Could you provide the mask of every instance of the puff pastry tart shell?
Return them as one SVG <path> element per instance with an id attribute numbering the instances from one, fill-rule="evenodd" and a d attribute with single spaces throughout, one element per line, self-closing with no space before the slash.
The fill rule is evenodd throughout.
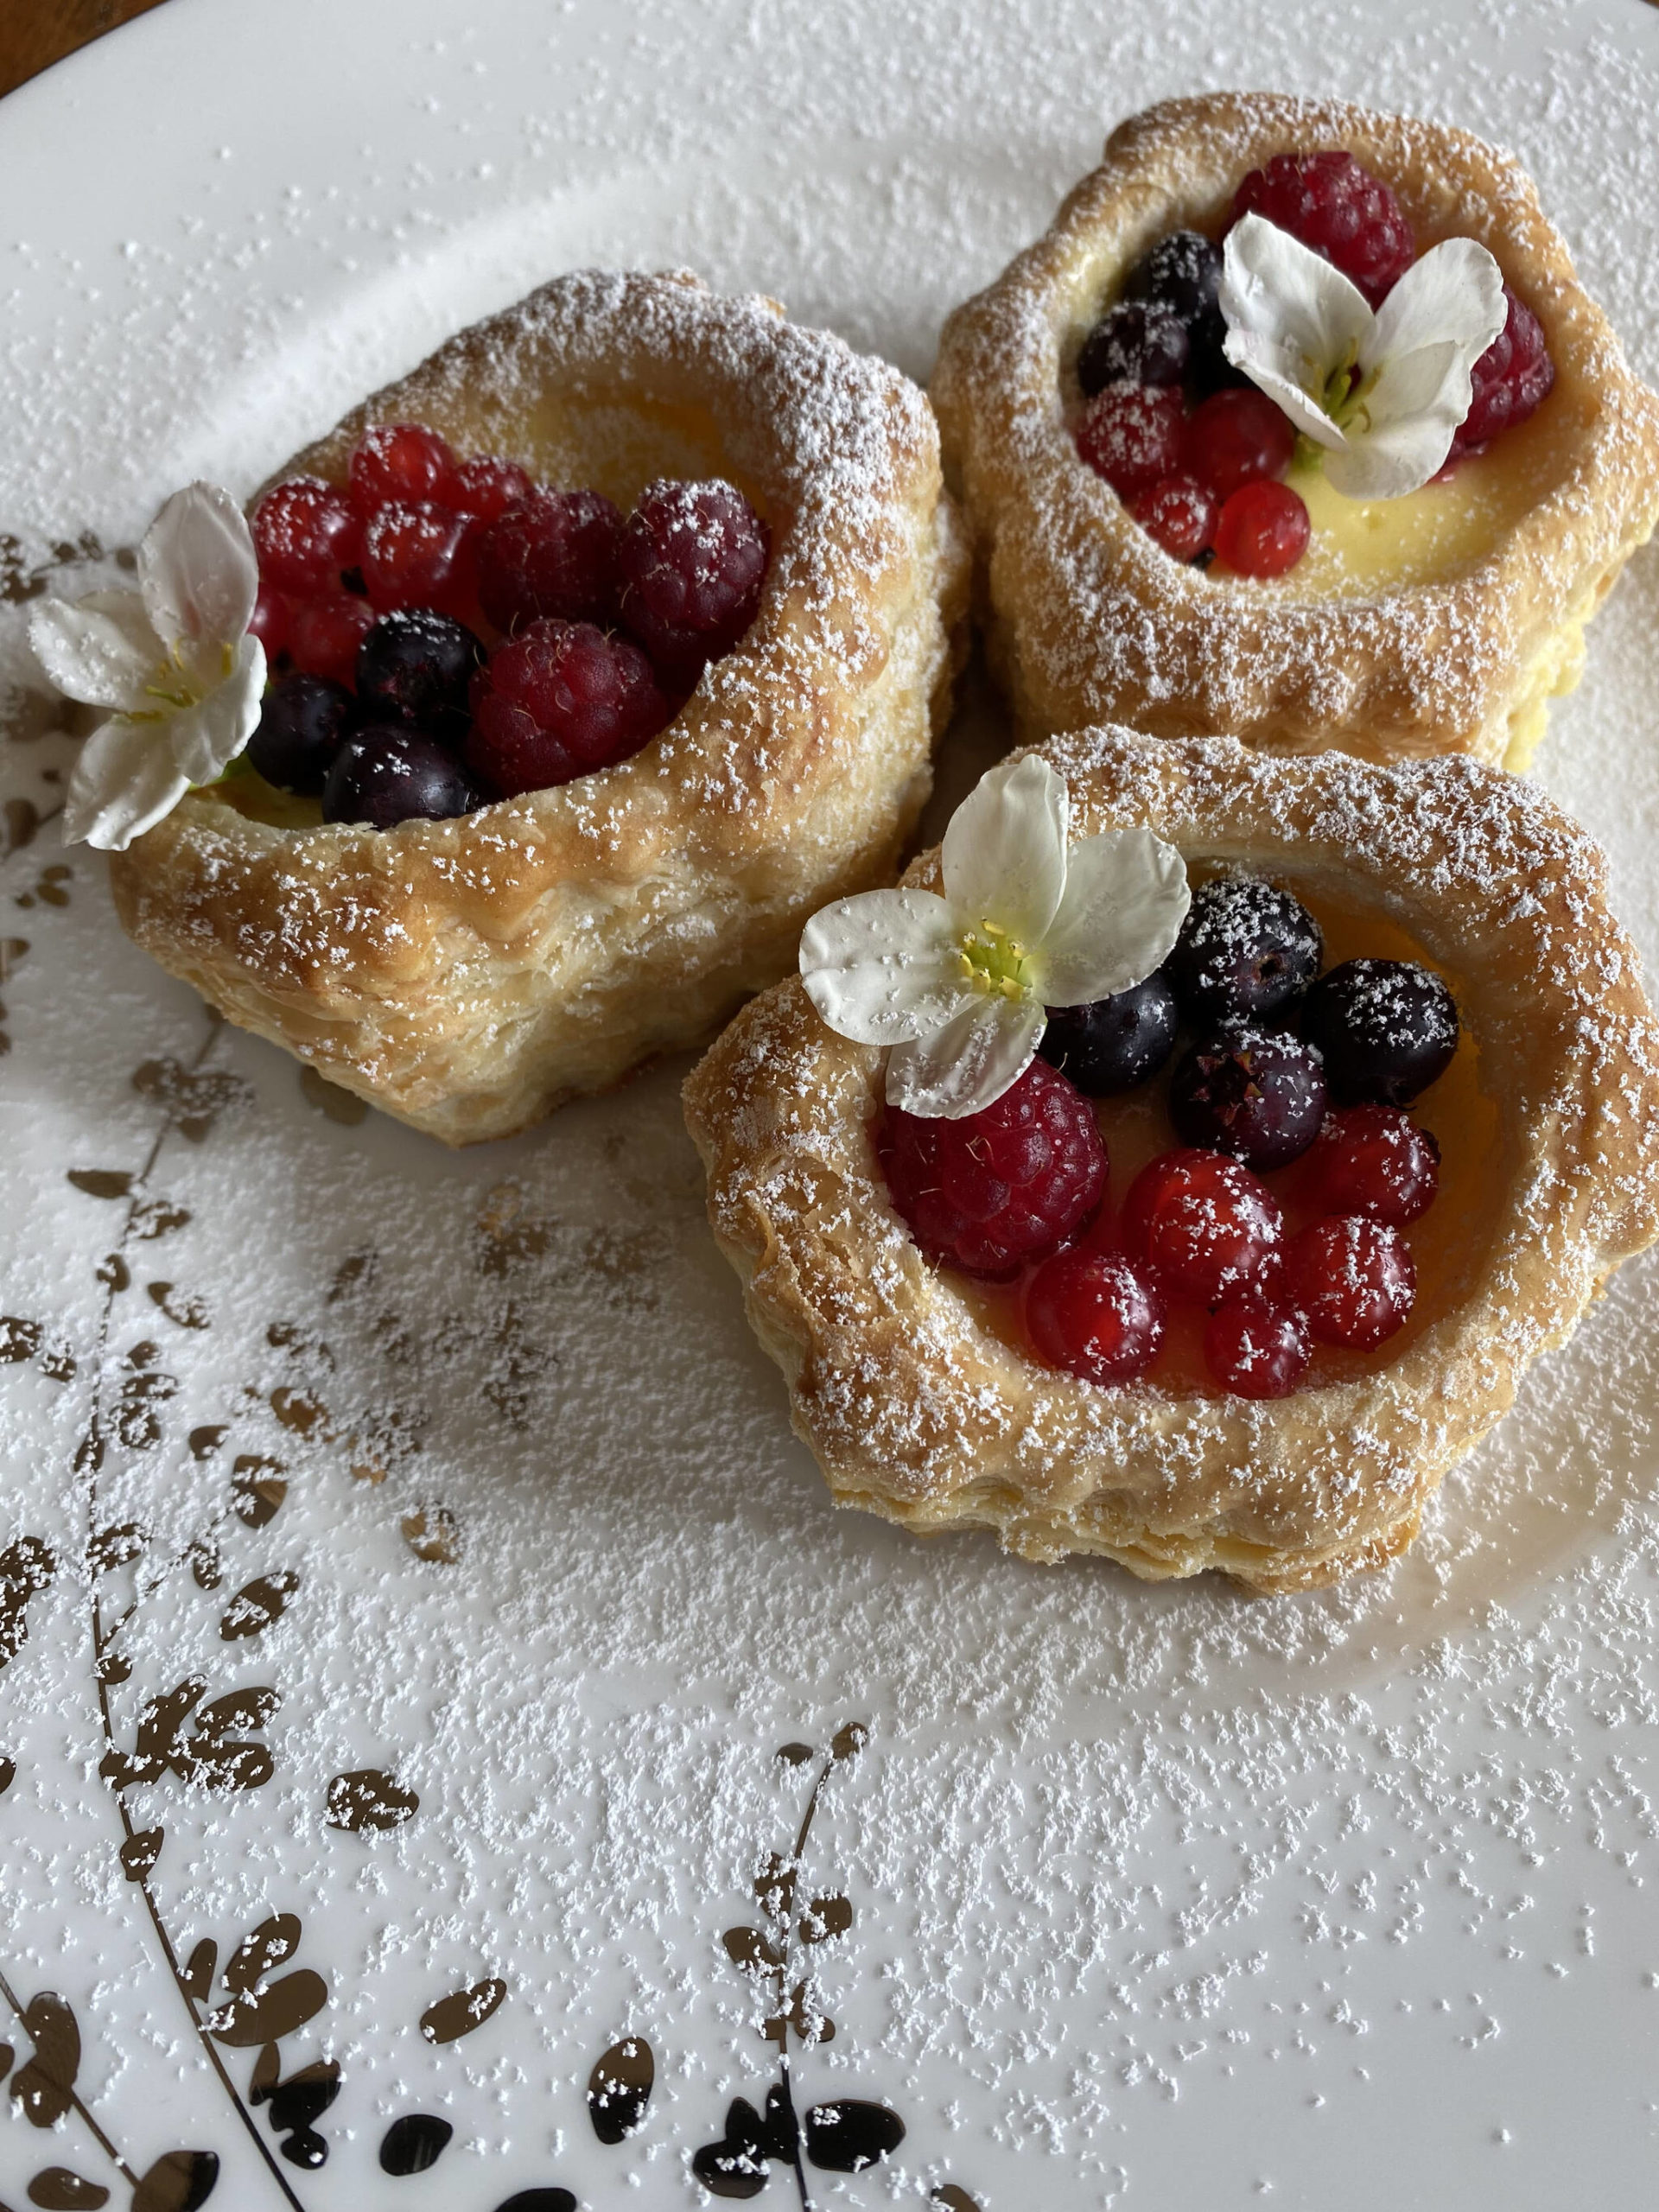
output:
<path id="1" fill-rule="evenodd" d="M 1474 1048 L 1483 1109 L 1483 1205 L 1453 1243 L 1449 1272 L 1395 1344 L 1280 1402 L 1097 1387 L 1040 1366 L 981 1321 L 965 1285 L 925 1262 L 889 1203 L 870 1134 L 881 1096 L 882 1055 L 830 1033 L 792 979 L 746 1008 L 688 1080 L 686 1118 L 709 1169 L 710 1221 L 744 1282 L 750 1321 L 787 1378 L 795 1426 L 817 1455 L 836 1497 L 924 1532 L 987 1526 L 1014 1552 L 1042 1561 L 1075 1552 L 1112 1557 L 1148 1580 L 1219 1568 L 1257 1592 L 1300 1589 L 1385 1562 L 1408 1544 L 1440 1477 L 1507 1409 L 1528 1363 L 1566 1338 L 1617 1263 L 1659 1236 L 1659 1039 L 1631 945 L 1607 909 L 1599 849 L 1530 785 L 1459 758 L 1387 769 L 1342 755 L 1280 761 L 1224 739 L 1149 746 L 1125 728 L 1094 728 L 1039 748 L 1069 783 L 1072 836 L 1147 823 L 1192 860 L 1243 863 L 1408 931 L 1452 981 Z M 937 855 L 928 855 L 906 880 L 936 884 Z"/>
<path id="2" fill-rule="evenodd" d="M 1268 95 L 1219 94 L 1165 103 L 1121 125 L 1045 235 L 947 321 L 932 385 L 950 481 L 969 511 L 993 659 L 1026 741 L 1114 718 L 1162 738 L 1228 730 L 1263 750 L 1295 754 L 1335 746 L 1381 760 L 1451 750 L 1521 768 L 1542 731 L 1548 696 L 1571 687 L 1582 662 L 1584 622 L 1659 518 L 1659 399 L 1632 376 L 1607 321 L 1581 288 L 1563 241 L 1541 213 L 1535 188 L 1513 159 L 1462 131 L 1333 103 Z M 1277 153 L 1344 148 L 1395 189 L 1422 249 L 1453 234 L 1483 242 L 1543 325 L 1558 375 L 1538 415 L 1459 467 L 1470 493 L 1496 511 L 1453 556 L 1402 586 L 1315 589 L 1303 569 L 1265 584 L 1184 566 L 1161 551 L 1074 450 L 1075 360 L 1084 335 L 1133 265 L 1160 237 L 1183 226 L 1217 234 L 1243 175 Z"/>
<path id="3" fill-rule="evenodd" d="M 932 739 L 944 715 L 966 592 L 966 555 L 941 482 L 935 424 L 924 396 L 892 367 L 790 323 L 771 301 L 715 296 L 692 277 L 588 272 L 556 280 L 508 312 L 462 333 L 283 469 L 342 480 L 353 444 L 374 423 L 419 420 L 464 453 L 502 453 L 552 483 L 594 486 L 626 508 L 652 477 L 725 475 L 738 484 L 771 524 L 772 555 L 760 612 L 737 647 L 709 668 L 676 721 L 639 754 L 612 768 L 451 821 L 289 828 L 246 817 L 217 794 L 196 793 L 111 864 L 117 909 L 136 940 L 237 1022 L 295 1051 L 334 1082 L 453 1144 L 511 1134 L 571 1096 L 604 1090 L 653 1054 L 706 1041 L 737 1004 L 791 966 L 804 918 L 828 899 L 887 880 L 930 787 Z"/>

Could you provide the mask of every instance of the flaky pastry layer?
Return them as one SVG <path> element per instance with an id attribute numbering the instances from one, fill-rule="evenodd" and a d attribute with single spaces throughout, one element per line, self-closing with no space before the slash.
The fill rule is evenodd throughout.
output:
<path id="1" fill-rule="evenodd" d="M 1115 719 L 1161 738 L 1227 731 L 1262 749 L 1296 754 L 1334 746 L 1381 760 L 1453 750 L 1521 768 L 1542 730 L 1546 699 L 1577 678 L 1584 623 L 1659 518 L 1659 399 L 1632 375 L 1610 325 L 1578 282 L 1565 243 L 1541 213 L 1535 188 L 1514 159 L 1462 131 L 1338 103 L 1263 94 L 1217 94 L 1166 102 L 1125 123 L 1109 139 L 1103 164 L 1072 190 L 1046 234 L 948 320 L 932 383 L 950 487 L 963 498 L 976 541 L 976 570 L 993 660 L 1025 740 Z M 1299 594 L 1296 575 L 1267 585 L 1179 564 L 1151 540 L 1074 450 L 1075 359 L 1084 334 L 1132 265 L 1159 238 L 1180 226 L 1217 232 L 1242 177 L 1276 153 L 1343 147 L 1395 188 L 1422 248 L 1456 234 L 1480 240 L 1542 322 L 1558 374 L 1536 423 L 1549 421 L 1552 459 L 1543 494 L 1485 555 L 1434 580 L 1359 598 Z M 1503 467 L 1503 439 L 1465 469 Z"/>
<path id="2" fill-rule="evenodd" d="M 289 829 L 249 818 L 215 792 L 196 793 L 111 864 L 118 912 L 135 939 L 238 1023 L 297 1052 L 332 1081 L 452 1144 L 512 1134 L 572 1096 L 605 1090 L 653 1054 L 703 1042 L 740 1002 L 791 966 L 804 918 L 825 900 L 887 879 L 931 786 L 932 741 L 944 718 L 966 598 L 966 552 L 940 477 L 936 429 L 925 397 L 893 368 L 789 322 L 772 301 L 713 295 L 694 277 L 584 271 L 557 279 L 505 313 L 461 334 L 283 469 L 342 479 L 352 447 L 372 423 L 418 419 L 468 453 L 504 453 L 552 481 L 598 487 L 626 507 L 652 475 L 726 474 L 741 486 L 772 525 L 772 559 L 758 618 L 658 740 L 618 766 L 449 822 Z"/>
<path id="3" fill-rule="evenodd" d="M 1338 754 L 1280 760 L 1226 739 L 1148 746 L 1134 731 L 1099 728 L 1038 748 L 1067 779 L 1073 836 L 1147 823 L 1191 859 L 1243 863 L 1394 920 L 1457 976 L 1482 1092 L 1497 1106 L 1492 1211 L 1427 1325 L 1351 1376 L 1274 1402 L 1099 1388 L 1039 1366 L 981 1324 L 960 1290 L 925 1260 L 892 1207 L 872 1142 L 884 1057 L 830 1033 L 792 978 L 744 1010 L 685 1085 L 686 1120 L 709 1170 L 710 1223 L 744 1282 L 750 1321 L 787 1378 L 793 1420 L 840 1502 L 872 1510 L 919 1533 L 988 1526 L 1009 1550 L 1043 1561 L 1074 1552 L 1105 1554 L 1150 1580 L 1220 1569 L 1256 1592 L 1304 1588 L 1382 1563 L 1407 1547 L 1441 1477 L 1505 1411 L 1530 1360 L 1565 1338 L 1617 1264 L 1659 1236 L 1659 1037 L 1631 944 L 1606 907 L 1603 856 L 1582 830 L 1527 784 L 1459 758 L 1385 768 Z M 937 853 L 917 861 L 905 880 L 937 886 Z"/>

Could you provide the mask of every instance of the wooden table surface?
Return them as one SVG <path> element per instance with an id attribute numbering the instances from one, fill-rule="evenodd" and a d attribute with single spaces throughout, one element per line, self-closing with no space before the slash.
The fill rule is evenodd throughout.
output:
<path id="1" fill-rule="evenodd" d="M 158 0 L 0 0 L 0 96 L 76 49 L 158 4 Z"/>

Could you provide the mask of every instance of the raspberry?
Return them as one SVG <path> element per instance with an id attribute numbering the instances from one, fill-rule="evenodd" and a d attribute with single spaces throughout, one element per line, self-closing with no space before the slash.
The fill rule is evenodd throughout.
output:
<path id="1" fill-rule="evenodd" d="M 1411 227 L 1393 192 L 1344 150 L 1325 150 L 1306 155 L 1279 154 L 1245 177 L 1234 198 L 1233 219 L 1255 212 L 1290 233 L 1348 276 L 1375 309 L 1416 257 Z"/>
<path id="2" fill-rule="evenodd" d="M 1098 1385 L 1126 1382 L 1150 1365 L 1161 1344 L 1165 1326 L 1163 1300 L 1158 1290 L 1119 1255 L 1084 1246 L 1062 1250 L 1046 1261 L 1033 1274 L 1027 1292 L 1026 1317 L 1033 1344 L 1045 1362 Z"/>
<path id="3" fill-rule="evenodd" d="M 1281 476 L 1291 463 L 1294 449 L 1295 429 L 1281 410 L 1264 393 L 1251 386 L 1218 391 L 1200 404 L 1185 425 L 1183 446 L 1184 467 L 1224 501 L 1246 483 Z"/>
<path id="4" fill-rule="evenodd" d="M 1132 501 L 1131 515 L 1165 551 L 1178 561 L 1191 562 L 1212 542 L 1220 505 L 1211 490 L 1190 474 L 1173 474 L 1163 478 Z"/>
<path id="5" fill-rule="evenodd" d="M 1131 499 L 1179 469 L 1185 407 L 1179 388 L 1116 383 L 1109 386 L 1089 403 L 1076 433 L 1077 449 L 1083 460 L 1124 499 Z"/>
<path id="6" fill-rule="evenodd" d="M 1014 1276 L 1025 1262 L 1050 1253 L 1093 1215 L 1105 1194 L 1108 1158 L 1090 1106 L 1068 1081 L 1039 1059 L 994 1104 L 976 1114 L 955 1120 L 924 1118 L 890 1108 L 877 1138 L 878 1147 L 893 1203 L 929 1260 L 950 1262 L 971 1274 L 995 1279 Z"/>
<path id="7" fill-rule="evenodd" d="M 1448 457 L 1448 465 L 1477 450 L 1504 429 L 1528 419 L 1552 389 L 1556 373 L 1541 326 L 1535 314 L 1505 285 L 1507 315 L 1504 328 L 1473 366 L 1471 409 L 1454 436 Z"/>
<path id="8" fill-rule="evenodd" d="M 1415 1297 L 1415 1271 L 1410 1251 L 1394 1228 L 1355 1217 L 1326 1217 L 1301 1231 L 1290 1243 L 1285 1254 L 1284 1284 L 1288 1299 L 1306 1315 L 1313 1335 L 1321 1341 L 1358 1350 L 1372 1350 L 1404 1325 Z"/>
<path id="9" fill-rule="evenodd" d="M 534 487 L 528 473 L 517 464 L 498 457 L 479 457 L 458 462 L 451 474 L 450 500 L 459 512 L 487 524 L 496 520 L 512 506 L 531 496 Z"/>
<path id="10" fill-rule="evenodd" d="M 536 620 L 499 648 L 474 683 L 474 723 L 465 747 L 467 765 L 507 797 L 563 783 L 625 760 L 664 728 L 672 713 L 644 653 L 628 641 L 588 625 L 546 619 Z"/>
<path id="11" fill-rule="evenodd" d="M 1320 1211 L 1336 1215 L 1355 1215 L 1397 1227 L 1416 1219 L 1427 1211 L 1438 1192 L 1440 1150 L 1433 1135 L 1418 1128 L 1402 1110 L 1388 1106 L 1362 1105 L 1330 1115 L 1307 1158 L 1311 1192 Z"/>
<path id="12" fill-rule="evenodd" d="M 1276 1307 L 1258 1296 L 1249 1294 L 1226 1300 L 1211 1315 L 1205 1332 L 1205 1362 L 1217 1382 L 1231 1393 L 1253 1400 L 1280 1399 L 1294 1390 L 1306 1371 L 1311 1357 L 1311 1331 L 1302 1315 Z"/>
<path id="13" fill-rule="evenodd" d="M 354 683 L 358 648 L 377 618 L 368 601 L 341 591 L 302 601 L 291 611 L 287 652 L 296 669 L 352 688 Z"/>
<path id="14" fill-rule="evenodd" d="M 729 651 L 752 623 L 759 607 L 768 562 L 770 532 L 740 491 L 721 479 L 695 484 L 661 479 L 646 487 L 623 529 L 619 556 L 621 620 L 669 679 L 690 684 L 704 664 Z"/>
<path id="15" fill-rule="evenodd" d="M 563 493 L 533 489 L 526 498 L 512 505 L 481 534 L 479 550 L 479 594 L 486 616 L 505 633 L 542 617 L 607 626 L 614 619 L 617 592 L 617 556 L 622 529 L 622 517 L 610 501 L 595 492 L 582 490 Z"/>
<path id="16" fill-rule="evenodd" d="M 1284 484 L 1265 480 L 1248 483 L 1230 495 L 1223 506 L 1215 533 L 1215 552 L 1223 564 L 1240 575 L 1266 580 L 1285 574 L 1300 561 L 1308 543 L 1312 529 L 1308 512 L 1300 496 Z"/>
<path id="17" fill-rule="evenodd" d="M 446 441 L 423 425 L 410 423 L 375 427 L 366 431 L 351 456 L 349 473 L 353 504 L 365 522 L 385 504 L 432 501 L 445 505 L 455 505 L 454 478 L 457 460 Z"/>
<path id="18" fill-rule="evenodd" d="M 339 588 L 341 571 L 354 565 L 359 556 L 360 524 L 345 493 L 316 477 L 301 477 L 278 483 L 261 501 L 251 524 L 263 582 L 302 596 Z"/>
<path id="19" fill-rule="evenodd" d="M 393 502 L 379 506 L 365 526 L 363 540 L 362 571 L 370 599 L 378 612 L 418 606 L 447 610 L 464 589 L 464 565 L 459 558 L 469 526 L 466 519 L 446 506 L 429 502 Z"/>
<path id="20" fill-rule="evenodd" d="M 1171 1294 L 1211 1306 L 1258 1281 L 1275 1256 L 1282 1235 L 1282 1216 L 1274 1195 L 1246 1167 L 1214 1152 L 1186 1147 L 1163 1155 L 1143 1168 L 1128 1190 L 1122 1219 L 1123 1243 L 1130 1259 L 1147 1266 Z"/>

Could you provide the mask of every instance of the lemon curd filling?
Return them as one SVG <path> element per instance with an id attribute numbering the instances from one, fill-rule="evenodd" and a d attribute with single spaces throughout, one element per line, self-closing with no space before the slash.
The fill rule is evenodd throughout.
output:
<path id="1" fill-rule="evenodd" d="M 1385 1366 L 1470 1293 L 1490 1239 L 1503 1168 L 1499 1109 L 1482 1085 L 1478 1052 L 1465 1020 L 1452 1065 L 1408 1109 L 1414 1122 L 1433 1135 L 1442 1153 L 1438 1194 L 1427 1212 L 1402 1231 L 1417 1272 L 1417 1298 L 1406 1325 L 1380 1348 L 1367 1353 L 1319 1345 L 1300 1389 L 1318 1389 Z M 1109 1189 L 1101 1221 L 1113 1225 L 1140 1168 L 1178 1145 L 1166 1106 L 1169 1074 L 1185 1047 L 1185 1039 L 1164 1071 L 1135 1091 L 1096 1102 L 1095 1111 L 1109 1160 Z M 1462 1005 L 1467 998 L 1458 973 L 1432 957 L 1409 932 L 1374 912 L 1363 911 L 1313 881 L 1274 876 L 1317 919 L 1325 938 L 1326 969 L 1363 957 L 1417 962 L 1443 976 Z M 1169 1306 L 1164 1345 L 1139 1384 L 1166 1395 L 1213 1399 L 1224 1395 L 1207 1370 L 1203 1347 L 1205 1312 L 1184 1303 Z M 999 1284 L 975 1281 L 948 1267 L 940 1269 L 988 1331 L 1041 1366 L 1023 1325 L 1023 1282 Z M 1287 1236 L 1317 1216 L 1305 1193 L 1307 1174 L 1305 1159 L 1262 1178 L 1284 1210 Z M 1211 871 L 1191 862 L 1194 882 Z"/>

